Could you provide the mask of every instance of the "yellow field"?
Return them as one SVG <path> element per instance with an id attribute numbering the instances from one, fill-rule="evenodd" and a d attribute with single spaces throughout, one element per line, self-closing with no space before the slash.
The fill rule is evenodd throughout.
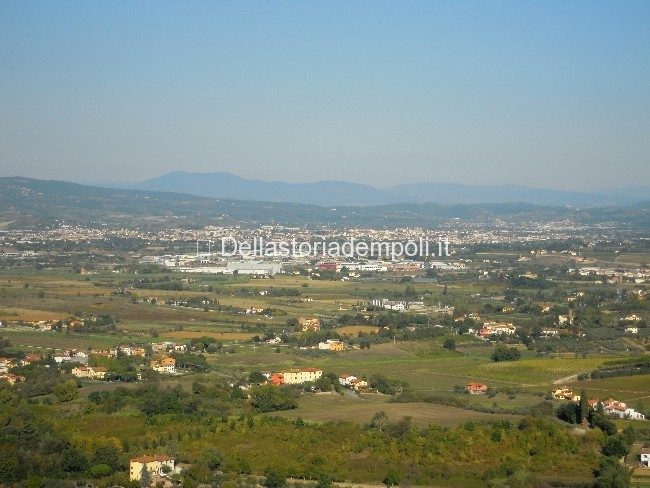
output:
<path id="1" fill-rule="evenodd" d="M 244 341 L 249 340 L 256 335 L 252 333 L 229 332 L 187 331 L 173 331 L 169 332 L 161 333 L 161 337 L 177 339 L 190 339 L 204 337 L 210 337 L 222 340 L 231 340 Z"/>
<path id="2" fill-rule="evenodd" d="M 0 310 L 0 320 L 4 320 L 15 321 L 20 320 L 29 321 L 52 320 L 62 320 L 70 316 L 68 314 L 50 311 L 33 309 L 10 307 L 2 307 Z"/>

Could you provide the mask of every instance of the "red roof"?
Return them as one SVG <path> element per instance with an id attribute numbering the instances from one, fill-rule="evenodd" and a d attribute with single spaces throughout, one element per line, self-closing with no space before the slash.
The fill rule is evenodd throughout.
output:
<path id="1" fill-rule="evenodd" d="M 130 462 L 148 463 L 156 461 L 162 462 L 163 461 L 169 461 L 174 459 L 168 455 L 158 454 L 153 455 L 145 455 L 135 458 L 131 459 Z"/>

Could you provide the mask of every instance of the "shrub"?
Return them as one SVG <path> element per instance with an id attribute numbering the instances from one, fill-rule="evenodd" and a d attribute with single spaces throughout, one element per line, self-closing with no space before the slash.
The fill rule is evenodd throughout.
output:
<path id="1" fill-rule="evenodd" d="M 112 473 L 112 467 L 106 464 L 97 464 L 90 468 L 89 473 L 91 477 L 96 478 L 100 478 L 108 476 Z"/>

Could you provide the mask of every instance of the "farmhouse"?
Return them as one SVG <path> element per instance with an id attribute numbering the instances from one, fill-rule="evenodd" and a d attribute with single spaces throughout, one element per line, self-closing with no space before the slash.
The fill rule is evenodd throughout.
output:
<path id="1" fill-rule="evenodd" d="M 316 331 L 320 329 L 320 322 L 318 318 L 299 317 L 298 321 L 301 331 L 305 332 L 306 331 Z"/>
<path id="2" fill-rule="evenodd" d="M 322 370 L 315 368 L 303 368 L 299 369 L 293 369 L 279 373 L 283 376 L 284 384 L 299 384 L 307 382 L 312 382 L 318 380 L 322 375 Z"/>
<path id="3" fill-rule="evenodd" d="M 176 361 L 173 357 L 166 356 L 158 360 L 151 360 L 150 365 L 153 370 L 161 373 L 174 374 L 176 373 L 175 367 Z"/>
<path id="4" fill-rule="evenodd" d="M 81 366 L 73 368 L 71 372 L 75 377 L 93 379 L 104 379 L 107 372 L 107 367 L 87 367 Z"/>
<path id="5" fill-rule="evenodd" d="M 502 334 L 511 335 L 516 332 L 516 327 L 511 323 L 485 322 L 479 333 L 480 336 L 484 338 L 497 334 Z"/>
<path id="6" fill-rule="evenodd" d="M 489 387 L 485 384 L 477 382 L 469 382 L 466 387 L 467 391 L 471 394 L 479 394 L 481 395 L 486 393 Z"/>
<path id="7" fill-rule="evenodd" d="M 339 376 L 339 383 L 343 386 L 347 387 L 356 391 L 364 390 L 368 388 L 368 384 L 367 381 L 360 379 L 355 376 L 347 374 L 343 374 Z"/>
<path id="8" fill-rule="evenodd" d="M 622 418 L 630 419 L 635 420 L 644 420 L 645 416 L 631 408 L 627 407 L 628 406 L 624 403 L 611 398 L 602 402 L 606 413 L 612 415 Z"/>
<path id="9" fill-rule="evenodd" d="M 555 389 L 552 393 L 553 398 L 563 400 L 573 401 L 575 402 L 580 401 L 580 396 L 574 394 L 572 390 L 566 387 L 565 387 Z"/>
<path id="10" fill-rule="evenodd" d="M 151 475 L 158 475 L 165 472 L 168 469 L 171 473 L 175 468 L 175 463 L 174 459 L 166 455 L 156 454 L 154 455 L 146 455 L 131 459 L 129 476 L 130 480 L 140 480 L 143 468 L 144 466 Z"/>
<path id="11" fill-rule="evenodd" d="M 346 349 L 345 344 L 339 340 L 326 340 L 328 341 L 318 343 L 318 349 L 323 350 L 338 351 L 342 351 Z"/>

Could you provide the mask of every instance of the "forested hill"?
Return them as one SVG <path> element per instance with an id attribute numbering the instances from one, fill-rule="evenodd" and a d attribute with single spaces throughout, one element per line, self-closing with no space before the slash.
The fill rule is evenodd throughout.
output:
<path id="1" fill-rule="evenodd" d="M 43 228 L 64 223 L 72 225 L 162 228 L 179 227 L 190 228 L 237 223 L 268 224 L 359 226 L 385 227 L 414 226 L 432 227 L 455 218 L 465 222 L 487 223 L 502 221 L 510 223 L 531 222 L 570 221 L 577 224 L 611 224 L 639 229 L 650 229 L 649 202 L 632 205 L 581 209 L 557 206 L 542 206 L 520 203 L 490 204 L 396 204 L 376 206 L 347 206 L 327 207 L 303 204 L 210 198 L 178 193 L 102 188 L 59 181 L 50 181 L 14 177 L 0 179 L 0 224 L 5 229 L 28 228 Z"/>

